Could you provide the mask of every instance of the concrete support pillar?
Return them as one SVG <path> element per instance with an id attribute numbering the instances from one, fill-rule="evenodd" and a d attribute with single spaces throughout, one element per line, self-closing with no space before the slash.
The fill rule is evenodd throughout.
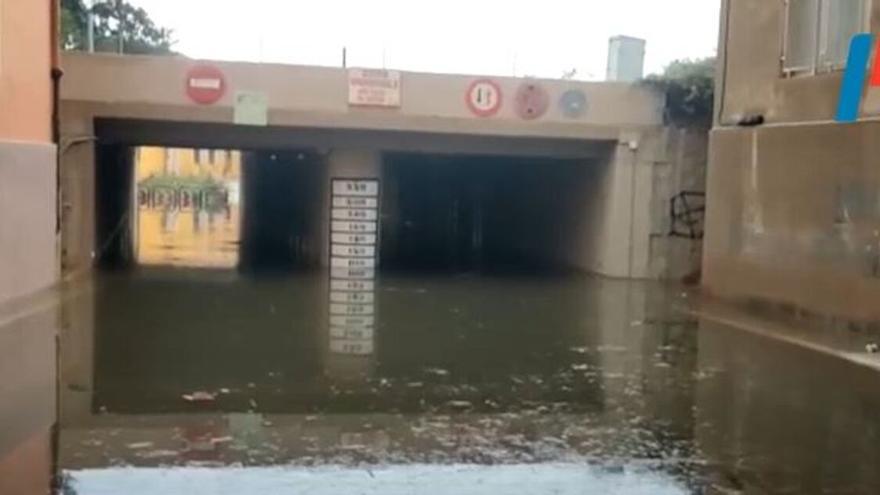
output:
<path id="1" fill-rule="evenodd" d="M 623 136 L 608 158 L 606 173 L 601 178 L 600 197 L 595 205 L 597 209 L 596 222 L 593 232 L 596 240 L 592 270 L 602 275 L 618 278 L 649 278 L 649 267 L 651 220 L 650 213 L 652 193 L 652 147 L 637 134 Z"/>
<path id="2" fill-rule="evenodd" d="M 373 150 L 350 150 L 336 149 L 326 156 L 326 173 L 323 215 L 324 248 L 323 265 L 330 267 L 328 280 L 327 353 L 325 361 L 325 374 L 336 379 L 362 380 L 372 375 L 375 364 L 375 332 L 378 308 L 375 284 L 379 244 L 378 219 L 383 162 L 381 153 Z M 332 216 L 340 225 L 335 227 L 333 242 L 329 238 Z M 355 225 L 373 225 L 370 230 L 358 230 Z M 337 191 L 333 186 L 334 180 L 345 180 L 337 183 Z M 331 209 L 337 214 L 334 218 Z"/>
<path id="3" fill-rule="evenodd" d="M 322 266 L 328 267 L 330 262 L 329 249 L 329 240 L 328 236 L 330 220 L 331 183 L 332 179 L 378 179 L 381 186 L 383 163 L 382 154 L 378 150 L 360 149 L 333 149 L 327 155 L 325 161 L 326 176 L 324 181 L 323 208 L 321 208 L 322 222 Z"/>

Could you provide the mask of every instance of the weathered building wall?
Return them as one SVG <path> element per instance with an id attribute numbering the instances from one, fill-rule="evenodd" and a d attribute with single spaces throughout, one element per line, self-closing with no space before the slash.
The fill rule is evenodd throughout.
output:
<path id="1" fill-rule="evenodd" d="M 872 115 L 869 105 L 858 123 L 840 124 L 834 121 L 842 74 L 839 70 L 817 75 L 783 76 L 781 62 L 784 3 L 761 0 L 727 0 L 722 11 L 722 56 L 719 62 L 720 85 L 716 127 L 712 133 L 708 179 L 707 233 L 704 257 L 704 285 L 711 292 L 731 299 L 771 301 L 827 315 L 864 321 L 880 321 L 880 214 L 880 169 L 877 164 L 880 123 L 863 119 Z M 735 127 L 736 122 L 749 115 L 762 115 L 767 123 L 754 127 Z M 875 1 L 870 18 L 872 28 L 878 27 L 880 7 Z"/>
<path id="2" fill-rule="evenodd" d="M 880 320 L 880 215 L 880 174 L 875 157 L 880 150 L 880 122 L 855 125 L 821 124 L 750 129 L 727 129 L 714 131 L 709 186 L 708 236 L 705 247 L 705 276 L 707 288 L 720 295 L 741 299 L 762 299 L 790 304 L 817 312 L 862 320 Z"/>
<path id="3" fill-rule="evenodd" d="M 708 156 L 708 130 L 700 128 L 688 128 L 668 127 L 664 133 L 665 153 L 663 160 L 654 165 L 652 204 L 650 208 L 652 213 L 650 256 L 650 273 L 652 278 L 679 280 L 686 278 L 696 278 L 700 271 L 702 260 L 702 235 L 705 229 L 704 212 L 700 209 L 705 206 L 705 197 L 700 196 L 706 192 L 706 172 Z M 678 214 L 683 214 L 686 209 L 691 211 L 691 217 L 695 223 L 693 231 L 684 224 L 685 216 L 681 215 L 680 220 L 673 227 L 672 200 L 679 195 L 675 207 Z M 680 199 L 682 193 L 688 194 L 685 200 Z"/>
<path id="4" fill-rule="evenodd" d="M 52 103 L 51 92 L 52 38 L 50 17 L 51 1 L 6 0 L 0 3 L 0 377 L 0 460 L 0 493 L 14 495 L 45 492 L 52 477 L 51 426 L 55 419 L 55 344 L 57 311 L 52 304 L 34 307 L 33 295 L 54 284 L 58 273 L 56 250 L 56 149 L 52 142 L 51 123 Z"/>
<path id="5" fill-rule="evenodd" d="M 55 234 L 55 148 L 51 143 L 51 56 L 49 20 L 50 3 L 24 0 L 5 1 L 0 16 L 0 124 L 0 261 L 0 301 L 29 294 L 52 284 L 56 275 Z"/>

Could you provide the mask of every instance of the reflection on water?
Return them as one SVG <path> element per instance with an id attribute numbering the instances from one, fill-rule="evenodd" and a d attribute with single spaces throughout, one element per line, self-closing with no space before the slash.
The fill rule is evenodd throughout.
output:
<path id="1" fill-rule="evenodd" d="M 136 259 L 139 264 L 212 268 L 230 268 L 236 266 L 239 260 L 241 153 L 222 150 L 202 150 L 142 147 L 136 150 L 136 178 L 137 182 Z"/>
<path id="2" fill-rule="evenodd" d="M 46 493 L 51 481 L 54 466 L 52 452 L 52 426 L 55 420 L 56 365 L 55 359 L 57 327 L 55 310 L 46 310 L 45 301 L 0 304 L 0 494 L 7 495 Z"/>
<path id="3" fill-rule="evenodd" d="M 377 280 L 372 353 L 334 353 L 327 273 L 271 278 L 250 278 L 221 272 L 153 270 L 103 276 L 96 280 L 91 305 L 79 302 L 65 312 L 71 329 L 63 341 L 61 463 L 78 493 L 228 493 L 270 493 L 278 486 L 323 486 L 326 492 L 411 493 L 413 485 L 448 492 L 460 481 L 471 480 L 460 493 L 873 493 L 879 488 L 880 398 L 876 381 L 836 362 L 687 317 L 685 294 L 657 285 L 599 280 L 577 276 L 485 276 L 383 277 Z M 202 486 L 204 472 L 180 468 L 231 467 L 215 474 L 224 482 Z"/>

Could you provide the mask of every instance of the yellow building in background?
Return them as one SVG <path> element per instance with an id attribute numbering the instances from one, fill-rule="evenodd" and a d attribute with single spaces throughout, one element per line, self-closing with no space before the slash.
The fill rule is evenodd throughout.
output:
<path id="1" fill-rule="evenodd" d="M 136 225 L 136 257 L 138 264 L 210 268 L 231 268 L 237 265 L 239 256 L 240 216 L 241 153 L 237 151 L 148 147 L 137 148 L 135 159 L 138 203 Z M 215 199 L 209 201 L 203 200 L 207 195 Z"/>
<path id="2" fill-rule="evenodd" d="M 138 183 L 150 177 L 164 175 L 186 177 L 210 177 L 221 182 L 230 181 L 238 183 L 241 178 L 241 152 L 232 150 L 186 149 L 178 148 L 141 147 L 136 150 L 136 171 Z"/>

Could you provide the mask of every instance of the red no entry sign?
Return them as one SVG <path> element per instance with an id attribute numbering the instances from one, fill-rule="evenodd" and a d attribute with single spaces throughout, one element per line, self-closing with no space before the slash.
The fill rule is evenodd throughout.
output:
<path id="1" fill-rule="evenodd" d="M 220 69 L 211 65 L 198 65 L 193 67 L 187 72 L 186 81 L 186 93 L 191 100 L 199 104 L 208 105 L 215 103 L 223 97 L 226 91 L 226 82 L 225 77 Z"/>

